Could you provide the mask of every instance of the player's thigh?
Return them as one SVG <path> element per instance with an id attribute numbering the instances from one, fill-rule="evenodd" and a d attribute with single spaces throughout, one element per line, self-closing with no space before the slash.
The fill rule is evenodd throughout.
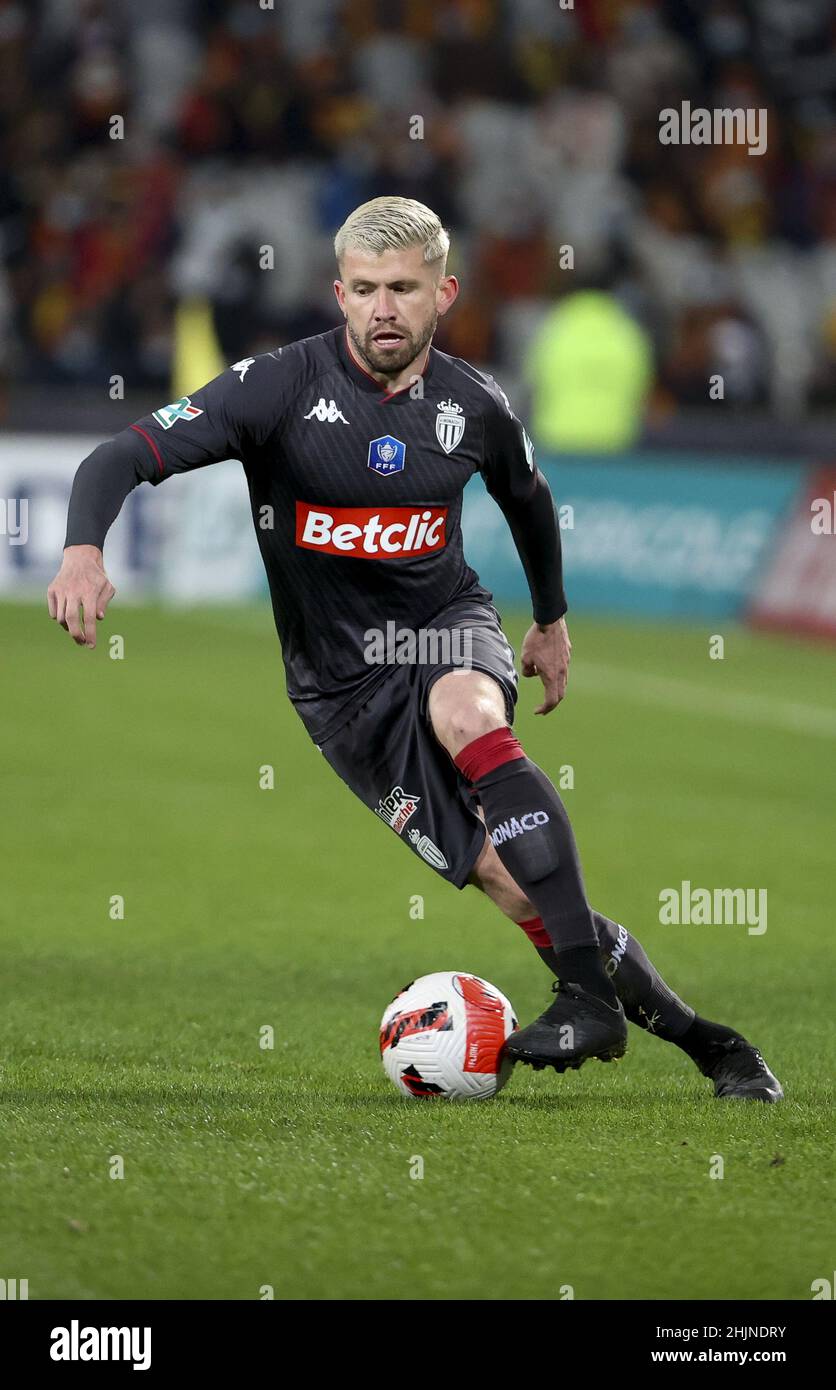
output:
<path id="1" fill-rule="evenodd" d="M 486 841 L 486 831 L 469 793 L 449 757 L 434 736 L 421 709 L 420 684 L 413 669 L 406 667 L 392 674 L 376 694 L 320 749 L 328 762 L 347 785 L 423 861 L 457 888 L 465 887 Z"/>
<path id="2" fill-rule="evenodd" d="M 476 739 L 493 730 L 507 726 L 506 697 L 498 680 L 484 671 L 465 669 L 446 671 L 435 680 L 430 690 L 428 700 L 428 714 L 433 731 L 437 739 L 452 757 L 456 757 L 461 750 Z"/>

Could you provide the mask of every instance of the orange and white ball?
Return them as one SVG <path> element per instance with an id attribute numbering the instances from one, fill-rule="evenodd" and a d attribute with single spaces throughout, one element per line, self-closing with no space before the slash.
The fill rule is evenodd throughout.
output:
<path id="1" fill-rule="evenodd" d="M 403 989 L 386 1009 L 380 1027 L 380 1051 L 385 1072 L 402 1093 L 416 1098 L 487 1099 L 497 1094 L 507 1080 L 513 1067 L 501 1057 L 506 1040 L 519 1025 L 509 1000 L 492 984 L 468 972 L 437 972 L 418 978 Z"/>

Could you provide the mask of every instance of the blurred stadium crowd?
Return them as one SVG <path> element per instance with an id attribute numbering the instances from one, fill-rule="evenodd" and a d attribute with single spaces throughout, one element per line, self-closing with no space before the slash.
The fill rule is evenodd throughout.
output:
<path id="1" fill-rule="evenodd" d="M 729 405 L 765 407 L 783 418 L 836 403 L 836 8 L 827 0 L 434 0 L 76 0 L 0 0 L 0 369 L 10 381 L 96 384 L 117 371 L 134 384 L 163 387 L 169 382 L 173 308 L 183 297 L 208 295 L 227 360 L 334 326 L 331 237 L 351 207 L 383 192 L 414 196 L 436 209 L 453 233 L 451 269 L 463 279 L 463 296 L 437 337 L 438 346 L 517 378 L 546 315 L 578 289 L 596 291 L 637 326 L 637 351 L 647 350 L 656 410 L 709 403 L 707 378 L 720 372 Z M 659 142 L 659 112 L 686 99 L 694 106 L 766 108 L 769 146 L 757 157 L 741 145 L 670 147 Z M 276 254 L 272 271 L 260 269 L 258 249 L 269 244 Z M 124 116 L 124 139 L 112 139 L 112 116 Z M 574 270 L 560 267 L 563 246 L 574 249 Z"/>

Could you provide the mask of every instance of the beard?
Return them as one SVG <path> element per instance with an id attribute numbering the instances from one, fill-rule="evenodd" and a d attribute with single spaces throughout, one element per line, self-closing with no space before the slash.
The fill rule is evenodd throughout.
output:
<path id="1" fill-rule="evenodd" d="M 389 376 L 396 376 L 422 353 L 432 338 L 436 328 L 438 316 L 435 310 L 422 328 L 414 332 L 399 325 L 392 325 L 392 331 L 403 335 L 403 340 L 397 349 L 384 350 L 377 347 L 373 340 L 373 335 L 381 331 L 381 326 L 370 328 L 362 338 L 349 323 L 347 327 L 349 336 L 358 355 L 371 370 Z"/>

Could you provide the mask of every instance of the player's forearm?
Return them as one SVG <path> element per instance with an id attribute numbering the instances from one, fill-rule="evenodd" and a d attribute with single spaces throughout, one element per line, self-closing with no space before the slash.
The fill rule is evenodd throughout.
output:
<path id="1" fill-rule="evenodd" d="M 70 498 L 65 546 L 91 545 L 103 550 L 105 537 L 128 495 L 143 479 L 142 465 L 144 461 L 141 441 L 134 442 L 126 431 L 96 448 L 80 465 L 75 475 Z"/>
<path id="2" fill-rule="evenodd" d="M 536 622 L 543 625 L 554 622 L 566 613 L 567 607 L 562 574 L 562 550 L 557 516 L 550 488 L 544 476 L 538 470 L 534 488 L 526 499 L 507 499 L 500 503 L 510 529 L 527 578 L 532 600 L 533 615 Z"/>

